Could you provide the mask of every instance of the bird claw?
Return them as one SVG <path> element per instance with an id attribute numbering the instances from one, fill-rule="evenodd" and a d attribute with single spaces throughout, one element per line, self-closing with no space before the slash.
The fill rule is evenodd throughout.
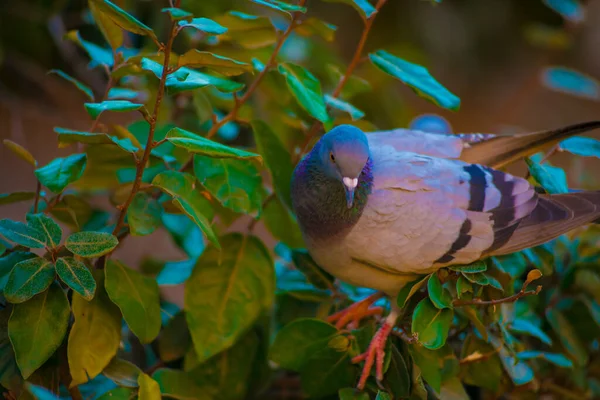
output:
<path id="1" fill-rule="evenodd" d="M 344 309 L 328 317 L 327 321 L 331 323 L 335 323 L 336 328 L 340 329 L 347 327 L 350 329 L 354 329 L 358 327 L 362 319 L 374 315 L 382 315 L 383 311 L 383 307 L 370 307 L 373 303 L 383 296 L 381 293 L 376 293 L 360 301 L 355 303 Z"/>
<path id="2" fill-rule="evenodd" d="M 392 330 L 394 324 L 391 324 L 386 321 L 377 332 L 372 339 L 366 352 L 352 358 L 352 363 L 365 362 L 357 387 L 359 390 L 363 390 L 370 374 L 374 363 L 376 367 L 376 378 L 378 382 L 383 380 L 383 370 L 385 355 L 385 351 L 384 351 L 388 337 Z"/>

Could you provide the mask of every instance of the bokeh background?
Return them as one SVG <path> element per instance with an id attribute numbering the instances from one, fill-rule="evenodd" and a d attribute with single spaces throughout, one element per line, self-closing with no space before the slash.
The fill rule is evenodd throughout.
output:
<path id="1" fill-rule="evenodd" d="M 583 8 L 567 11 L 567 19 L 547 5 L 562 2 L 535 0 L 444 0 L 439 3 L 420 0 L 389 0 L 377 18 L 364 52 L 383 48 L 407 60 L 426 66 L 441 83 L 461 98 L 461 109 L 456 112 L 443 110 L 413 94 L 409 88 L 378 70 L 367 62 L 360 64 L 356 74 L 368 78 L 373 88 L 356 96 L 352 103 L 366 112 L 365 129 L 389 129 L 409 126 L 419 115 L 434 113 L 445 119 L 454 132 L 513 132 L 556 128 L 567 124 L 600 119 L 600 93 L 596 79 L 600 79 L 600 0 L 581 2 Z M 58 67 L 90 86 L 98 94 L 103 94 L 107 76 L 101 68 L 89 69 L 87 56 L 75 43 L 63 39 L 66 32 L 76 29 L 89 41 L 101 42 L 100 33 L 91 25 L 85 1 L 20 0 L 0 2 L 0 139 L 10 139 L 28 148 L 42 165 L 59 155 L 71 153 L 72 149 L 58 149 L 55 125 L 85 131 L 91 124 L 82 104 L 87 100 L 74 86 L 48 71 Z M 333 41 L 305 39 L 297 34 L 282 49 L 282 57 L 305 66 L 325 82 L 325 90 L 333 88 L 327 77 L 326 63 L 334 61 L 347 65 L 362 31 L 362 21 L 353 8 L 318 0 L 308 0 L 309 13 L 338 27 Z M 0 146 L 0 193 L 34 190 L 36 183 L 32 169 L 4 147 Z M 600 189 L 600 164 L 596 158 L 580 158 L 558 154 L 551 161 L 568 169 L 570 187 Z M 165 259 L 177 259 L 181 255 L 164 232 L 160 230 L 148 237 L 138 238 L 118 256 L 131 266 L 151 251 Z M 260 14 L 269 14 L 268 10 L 243 0 L 183 0 L 182 8 L 212 18 L 232 9 Z M 123 0 L 115 2 L 155 29 L 160 38 L 164 36 L 168 20 L 159 11 L 168 2 L 156 0 Z M 0 206 L 0 218 L 20 219 L 25 213 L 29 203 Z M 242 143 L 252 136 L 243 125 L 231 127 L 231 138 Z M 107 121 L 125 123 L 134 115 L 113 114 L 105 116 Z M 560 75 L 549 74 L 548 67 L 565 67 L 578 72 Z M 142 37 L 128 36 L 130 46 L 141 48 L 147 45 Z M 182 291 L 175 288 L 168 295 L 179 303 Z M 600 132 L 588 134 L 600 139 Z M 236 54 L 236 58 L 244 60 L 244 54 Z"/>

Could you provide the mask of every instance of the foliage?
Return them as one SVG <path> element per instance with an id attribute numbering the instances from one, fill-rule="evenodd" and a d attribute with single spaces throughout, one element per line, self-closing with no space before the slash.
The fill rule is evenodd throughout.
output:
<path id="1" fill-rule="evenodd" d="M 338 399 L 466 399 L 466 387 L 493 398 L 505 393 L 520 399 L 553 392 L 562 398 L 599 397 L 600 277 L 597 226 L 524 252 L 446 269 L 420 277 L 406 286 L 394 300 L 405 311 L 387 346 L 384 382 L 371 378 L 364 393 L 353 390 L 360 368 L 350 360 L 364 351 L 377 326 L 373 318 L 346 332 L 326 323 L 324 317 L 372 292 L 336 282 L 308 256 L 291 210 L 290 179 L 295 164 L 317 138 L 319 131 L 351 120 L 360 126 L 374 126 L 353 103 L 356 95 L 370 90 L 369 79 L 380 70 L 437 106 L 457 111 L 461 100 L 432 76 L 426 68 L 382 49 L 366 54 L 364 47 L 371 28 L 386 0 L 324 0 L 353 6 L 365 26 L 350 64 L 336 62 L 313 69 L 284 52 L 288 39 L 321 44 L 334 40 L 336 27 L 311 15 L 307 1 L 251 0 L 221 15 L 198 15 L 196 6 L 175 1 L 164 9 L 151 1 L 157 25 L 168 24 L 166 32 L 153 29 L 110 0 L 88 0 L 89 11 L 103 40 L 89 41 L 76 30 L 65 35 L 90 57 L 90 67 L 105 71 L 108 84 L 102 97 L 62 70 L 51 70 L 86 94 L 90 128 L 84 132 L 56 126 L 59 146 L 72 152 L 41 167 L 29 151 L 11 140 L 3 144 L 32 167 L 38 182 L 37 191 L 0 194 L 0 204 L 31 202 L 26 217 L 0 220 L 0 294 L 0 385 L 20 398 L 104 398 L 248 399 L 273 398 L 270 389 L 291 374 L 300 376 L 302 393 L 312 398 Z M 166 260 L 152 253 L 143 265 L 126 265 L 113 253 L 158 230 L 167 231 L 185 259 Z M 598 82 L 570 69 L 554 66 L 544 69 L 541 81 L 550 88 L 589 99 L 598 99 Z M 527 160 L 531 179 L 542 192 L 569 192 L 565 172 L 537 155 Z M 600 157 L 600 144 L 592 138 L 570 138 L 559 147 L 579 156 Z M 548 6 L 574 22 L 584 18 L 579 1 L 545 1 Z M 182 308 L 165 301 L 159 287 L 186 283 Z M 115 111 L 139 118 L 126 126 L 101 123 Z M 528 31 L 528 36 L 546 45 L 566 42 Z M 253 232 L 260 220 L 276 244 Z"/>

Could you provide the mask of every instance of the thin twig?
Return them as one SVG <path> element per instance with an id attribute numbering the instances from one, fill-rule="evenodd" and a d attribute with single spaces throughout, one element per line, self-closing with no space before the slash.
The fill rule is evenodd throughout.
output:
<path id="1" fill-rule="evenodd" d="M 400 338 L 407 343 L 411 344 L 416 343 L 418 343 L 418 338 L 416 332 L 411 335 L 408 334 L 405 330 L 401 328 L 398 328 L 391 331 L 391 334 Z"/>
<path id="2" fill-rule="evenodd" d="M 34 204 L 34 214 L 38 212 L 40 196 L 41 192 L 41 183 L 39 180 L 37 181 L 36 190 Z"/>
<path id="3" fill-rule="evenodd" d="M 502 348 L 502 346 L 499 346 L 499 347 L 487 353 L 481 354 L 479 353 L 475 354 L 475 353 L 468 356 L 464 358 L 459 361 L 460 364 L 463 365 L 471 363 L 480 362 L 484 361 L 492 357 L 498 353 Z"/>
<path id="4" fill-rule="evenodd" d="M 535 289 L 537 290 L 525 291 L 525 286 L 517 293 L 511 296 L 505 298 L 489 300 L 484 300 L 477 298 L 470 300 L 453 300 L 453 306 L 457 307 L 469 305 L 495 305 L 497 304 L 514 302 L 521 298 L 533 295 L 538 295 L 542 288 L 541 284 Z"/>

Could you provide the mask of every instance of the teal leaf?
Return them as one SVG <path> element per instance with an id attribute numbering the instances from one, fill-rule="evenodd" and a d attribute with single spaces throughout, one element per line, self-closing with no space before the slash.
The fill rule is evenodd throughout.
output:
<path id="1" fill-rule="evenodd" d="M 143 236 L 151 234 L 160 226 L 161 220 L 162 208 L 156 199 L 144 192 L 138 192 L 134 197 L 127 212 L 127 220 L 132 235 L 137 236 Z"/>
<path id="2" fill-rule="evenodd" d="M 427 282 L 431 274 L 429 275 L 425 275 L 417 279 L 406 284 L 400 291 L 398 295 L 396 300 L 397 304 L 400 308 L 404 308 L 406 305 L 408 300 Z"/>
<path id="3" fill-rule="evenodd" d="M 184 308 L 198 362 L 203 362 L 218 353 L 231 347 L 256 320 L 265 308 L 270 308 L 274 296 L 275 280 L 273 263 L 263 244 L 255 237 L 236 234 L 228 234 L 221 239 L 222 251 L 212 247 L 207 248 L 198 261 L 198 265 L 186 283 L 184 297 Z M 208 324 L 212 329 L 205 329 Z"/>
<path id="4" fill-rule="evenodd" d="M 595 157 L 600 158 L 600 141 L 596 139 L 588 137 L 572 137 L 565 140 L 560 143 L 560 148 L 571 153 L 579 156 L 590 157 Z"/>
<path id="5" fill-rule="evenodd" d="M 438 106 L 452 110 L 458 110 L 460 106 L 460 99 L 449 91 L 430 75 L 429 71 L 424 67 L 409 62 L 395 56 L 383 50 L 379 50 L 374 53 L 369 54 L 372 63 L 383 71 L 398 79 L 410 87 L 420 96 L 438 105 Z"/>
<path id="6" fill-rule="evenodd" d="M 94 101 L 94 95 L 91 89 L 87 86 L 80 82 L 76 79 L 67 74 L 63 71 L 58 69 L 54 69 L 49 71 L 49 73 L 54 73 L 58 75 L 64 79 L 68 81 L 74 85 L 82 92 L 92 101 Z"/>
<path id="7" fill-rule="evenodd" d="M 105 111 L 123 112 L 127 112 L 139 110 L 145 106 L 143 104 L 135 103 L 125 100 L 107 100 L 100 103 L 85 103 L 84 105 L 88 113 L 93 120 L 97 119 L 100 114 Z"/>
<path id="8" fill-rule="evenodd" d="M 324 123 L 326 123 L 330 120 L 322 92 L 320 83 L 316 77 L 302 66 L 289 63 L 281 63 L 278 68 L 279 72 L 285 77 L 288 88 L 300 105 L 304 109 L 315 118 Z"/>
<path id="9" fill-rule="evenodd" d="M 35 175 L 42 184 L 55 193 L 60 193 L 71 183 L 76 181 L 81 178 L 86 167 L 87 162 L 87 158 L 86 154 L 74 154 L 63 158 L 56 158 L 46 165 L 35 170 Z"/>
<path id="10" fill-rule="evenodd" d="M 475 262 L 470 264 L 464 265 L 454 265 L 449 267 L 449 269 L 455 271 L 467 274 L 473 273 L 484 272 L 487 270 L 487 266 L 486 262 L 482 260 L 479 260 Z"/>
<path id="11" fill-rule="evenodd" d="M 294 12 L 298 12 L 305 13 L 307 8 L 302 6 L 286 3 L 278 0 L 251 0 L 252 2 L 286 13 L 290 14 Z"/>
<path id="12" fill-rule="evenodd" d="M 107 97 L 108 100 L 114 100 L 118 99 L 123 100 L 134 100 L 140 96 L 140 92 L 136 91 L 132 89 L 119 87 L 114 87 L 109 90 Z"/>
<path id="13" fill-rule="evenodd" d="M 36 214 L 27 214 L 26 218 L 29 226 L 44 234 L 45 242 L 49 248 L 56 248 L 60 244 L 62 237 L 62 230 L 58 224 L 51 218 L 42 213 Z"/>
<path id="14" fill-rule="evenodd" d="M 271 173 L 273 179 L 275 190 L 278 196 L 287 207 L 291 209 L 291 182 L 293 171 L 293 167 L 290 154 L 269 126 L 264 122 L 259 120 L 255 120 L 251 123 L 254 133 L 254 138 L 257 144 L 258 150 Z"/>
<path id="15" fill-rule="evenodd" d="M 598 101 L 600 98 L 600 84 L 597 80 L 578 71 L 564 67 L 548 67 L 543 70 L 541 79 L 543 84 L 548 88 L 555 91 L 579 97 Z"/>
<path id="16" fill-rule="evenodd" d="M 244 84 L 226 79 L 218 76 L 201 72 L 185 67 L 181 67 L 175 72 L 168 75 L 166 83 L 167 90 L 169 94 L 176 94 L 185 91 L 195 90 L 200 88 L 212 86 L 221 92 L 228 93 L 237 92 L 243 88 Z M 162 66 L 154 61 L 144 58 L 142 61 L 142 68 L 152 71 L 159 77 L 162 75 Z"/>
<path id="17" fill-rule="evenodd" d="M 412 332 L 418 335 L 418 340 L 426 349 L 436 349 L 440 348 L 445 344 L 452 321 L 453 315 L 453 310 L 446 308 L 441 310 L 436 308 L 429 299 L 422 299 L 414 310 L 412 318 Z"/>
<path id="18" fill-rule="evenodd" d="M 155 280 L 127 267 L 119 261 L 109 260 L 105 268 L 105 288 L 110 298 L 120 309 L 126 322 L 133 333 L 139 338 L 142 343 L 149 343 L 157 337 L 161 327 L 160 302 L 158 285 Z"/>
<path id="19" fill-rule="evenodd" d="M 109 233 L 103 232 L 84 231 L 71 234 L 66 240 L 65 246 L 68 250 L 77 255 L 82 257 L 89 258 L 98 257 L 106 254 L 112 251 L 119 244 L 117 237 Z"/>
<path id="20" fill-rule="evenodd" d="M 577 23 L 582 22 L 584 18 L 584 12 L 583 8 L 581 4 L 578 0 L 542 0 L 546 5 L 569 21 Z"/>
<path id="21" fill-rule="evenodd" d="M 0 205 L 10 204 L 30 200 L 35 198 L 35 192 L 15 192 L 11 193 L 0 193 Z"/>
<path id="22" fill-rule="evenodd" d="M 376 13 L 376 9 L 372 6 L 368 0 L 324 0 L 322 1 L 348 4 L 358 11 L 362 18 L 370 18 Z"/>
<path id="23" fill-rule="evenodd" d="M 168 8 L 164 8 L 160 11 L 168 13 L 172 21 L 178 21 L 184 19 L 189 21 L 192 17 L 193 19 L 193 14 L 180 8 L 172 7 Z"/>
<path id="24" fill-rule="evenodd" d="M 364 117 L 364 112 L 355 107 L 351 104 L 347 102 L 341 100 L 330 95 L 326 94 L 324 98 L 325 98 L 326 104 L 338 110 L 348 113 L 353 121 L 358 120 Z"/>
<path id="25" fill-rule="evenodd" d="M 26 381 L 25 385 L 26 389 L 33 395 L 35 399 L 40 400 L 60 400 L 60 398 L 56 396 L 53 392 L 42 386 L 36 385 Z M 24 397 L 26 396 L 21 396 Z"/>
<path id="26" fill-rule="evenodd" d="M 8 333 L 15 352 L 17 364 L 25 380 L 52 356 L 62 342 L 67 331 L 70 313 L 69 301 L 59 285 L 53 284 L 49 289 L 25 302 L 14 306 L 8 325 Z"/>
<path id="27" fill-rule="evenodd" d="M 543 359 L 547 361 L 560 367 L 567 368 L 573 368 L 573 364 L 571 360 L 561 354 L 554 353 L 550 353 L 538 351 L 523 351 L 516 354 L 520 360 L 526 360 L 538 358 Z"/>
<path id="28" fill-rule="evenodd" d="M 535 377 L 533 370 L 526 363 L 519 360 L 512 355 L 513 353 L 509 352 L 498 338 L 491 337 L 491 343 L 494 348 L 498 350 L 500 359 L 503 365 L 505 370 L 515 385 L 524 385 L 532 381 Z"/>
<path id="29" fill-rule="evenodd" d="M 17 243 L 26 247 L 35 248 L 44 248 L 46 244 L 46 239 L 44 233 L 36 229 L 21 222 L 9 220 L 10 219 L 0 220 L 0 234 L 10 241 Z"/>
<path id="30" fill-rule="evenodd" d="M 218 158 L 234 158 L 238 159 L 255 158 L 260 158 L 260 155 L 221 144 L 180 128 L 173 128 L 166 135 L 167 140 L 176 146 L 183 148 L 193 153 Z"/>
<path id="31" fill-rule="evenodd" d="M 110 1 L 108 0 L 93 0 L 97 10 L 111 19 L 115 24 L 128 31 L 141 35 L 149 35 L 156 43 L 158 40 L 154 32 L 151 28 L 144 24 L 128 13 Z"/>
<path id="32" fill-rule="evenodd" d="M 452 298 L 448 290 L 444 288 L 437 274 L 438 273 L 432 273 L 428 281 L 428 291 L 429 297 L 434 306 L 439 309 L 449 308 L 453 308 L 452 303 Z"/>
<path id="33" fill-rule="evenodd" d="M 235 60 L 231 58 L 204 51 L 200 51 L 196 49 L 191 49 L 179 57 L 178 65 L 198 68 L 199 67 L 204 67 L 218 72 L 226 76 L 233 76 L 240 75 L 246 72 L 253 72 L 253 67 L 249 64 Z"/>
<path id="34" fill-rule="evenodd" d="M 61 280 L 76 292 L 80 294 L 85 299 L 89 301 L 93 298 L 96 290 L 96 283 L 92 274 L 86 265 L 82 262 L 73 257 L 61 257 L 56 262 L 56 271 Z"/>
<path id="35" fill-rule="evenodd" d="M 156 186 L 173 197 L 175 203 L 202 231 L 215 246 L 219 247 L 219 242 L 217 237 L 211 226 L 210 220 L 214 217 L 214 211 L 210 203 L 196 188 L 196 180 L 192 175 L 175 171 L 166 171 L 157 175 L 152 182 L 152 185 Z"/>
<path id="36" fill-rule="evenodd" d="M 158 285 L 162 286 L 177 285 L 184 283 L 188 279 L 192 272 L 192 271 L 196 264 L 196 259 L 192 258 L 190 259 L 170 262 L 166 262 L 156 278 Z"/>
<path id="37" fill-rule="evenodd" d="M 37 294 L 46 290 L 54 280 L 55 274 L 54 266 L 50 261 L 40 257 L 37 257 L 22 261 L 16 264 L 9 275 L 8 280 L 4 289 L 4 295 L 9 302 L 14 303 L 22 303 L 28 300 Z"/>
<path id="38" fill-rule="evenodd" d="M 228 31 L 227 28 L 212 20 L 207 18 L 194 18 L 190 21 L 179 21 L 178 25 L 183 28 L 190 27 L 201 31 L 209 34 L 220 35 Z"/>
<path id="39" fill-rule="evenodd" d="M 532 176 L 548 193 L 553 194 L 568 193 L 568 188 L 566 174 L 563 169 L 546 164 L 541 164 L 529 158 L 525 158 L 527 165 Z"/>
<path id="40" fill-rule="evenodd" d="M 292 212 L 284 205 L 278 196 L 276 196 L 267 202 L 262 213 L 262 219 L 266 227 L 273 236 L 284 243 L 291 248 L 300 248 L 305 246 L 304 240 L 301 233 L 296 219 Z"/>
<path id="41" fill-rule="evenodd" d="M 245 213 L 249 213 L 260 210 L 263 196 L 262 183 L 262 178 L 257 167 L 252 161 L 246 160 L 207 157 L 199 155 L 194 155 L 194 172 L 198 180 L 208 191 L 213 196 L 224 206 L 231 209 L 236 212 Z"/>
<path id="42" fill-rule="evenodd" d="M 92 61 L 92 65 L 104 65 L 110 67 L 112 67 L 114 63 L 112 51 L 108 49 L 101 47 L 91 42 L 84 40 L 81 36 L 78 31 L 74 30 L 67 33 L 66 38 L 74 42 L 84 49 Z"/>

